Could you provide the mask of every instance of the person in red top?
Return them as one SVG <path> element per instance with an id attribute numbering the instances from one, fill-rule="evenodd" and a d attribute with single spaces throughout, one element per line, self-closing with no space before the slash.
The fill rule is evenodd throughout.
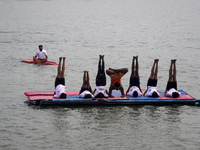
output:
<path id="1" fill-rule="evenodd" d="M 113 97 L 112 92 L 112 90 L 120 90 L 122 95 L 121 97 L 122 97 L 126 96 L 124 94 L 124 89 L 121 83 L 121 78 L 128 72 L 128 68 L 116 69 L 108 68 L 110 69 L 106 70 L 107 75 L 109 75 L 111 79 L 111 84 L 109 90 L 109 97 Z"/>

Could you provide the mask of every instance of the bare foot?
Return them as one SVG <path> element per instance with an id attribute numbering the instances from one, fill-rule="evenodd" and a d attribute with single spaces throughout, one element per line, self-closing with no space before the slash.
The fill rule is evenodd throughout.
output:
<path id="1" fill-rule="evenodd" d="M 156 62 L 157 62 L 160 60 L 158 59 L 153 60 Z"/>
<path id="2" fill-rule="evenodd" d="M 104 61 L 104 55 L 100 55 L 102 56 L 102 61 Z"/>
<path id="3" fill-rule="evenodd" d="M 66 59 L 66 57 L 63 57 L 63 59 Z"/>

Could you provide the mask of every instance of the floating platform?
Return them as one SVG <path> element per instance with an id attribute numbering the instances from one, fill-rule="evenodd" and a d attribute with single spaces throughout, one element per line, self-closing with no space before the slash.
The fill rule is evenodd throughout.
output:
<path id="1" fill-rule="evenodd" d="M 32 59 L 22 59 L 22 62 L 29 63 L 37 64 L 48 65 L 58 65 L 58 63 L 57 62 L 49 61 L 48 61 L 44 63 L 37 62 Z"/>
<path id="2" fill-rule="evenodd" d="M 66 91 L 67 97 L 66 99 L 53 98 L 53 91 L 35 91 L 27 92 L 23 93 L 27 96 L 28 100 L 28 103 L 36 105 L 47 106 L 58 106 L 58 105 L 62 106 L 83 105 L 102 105 L 106 106 L 117 105 L 171 105 L 175 104 L 184 105 L 198 105 L 199 107 L 200 100 L 198 100 L 181 90 L 177 90 L 181 93 L 181 96 L 177 98 L 172 98 L 164 96 L 164 93 L 160 93 L 160 97 L 156 98 L 142 96 L 140 97 L 134 97 L 126 96 L 122 98 L 119 91 L 113 91 L 112 95 L 113 93 L 114 98 L 110 98 L 90 99 L 92 98 L 87 99 L 83 99 L 78 97 L 79 91 Z"/>

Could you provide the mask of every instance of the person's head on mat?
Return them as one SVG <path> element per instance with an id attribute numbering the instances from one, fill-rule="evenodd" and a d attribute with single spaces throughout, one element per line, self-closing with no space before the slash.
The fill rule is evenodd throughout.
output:
<path id="1" fill-rule="evenodd" d="M 67 96 L 66 93 L 62 93 L 59 98 L 66 99 Z"/>
<path id="2" fill-rule="evenodd" d="M 90 94 L 86 94 L 84 98 L 92 98 L 92 95 Z"/>
<path id="3" fill-rule="evenodd" d="M 152 94 L 152 97 L 159 97 L 158 93 L 154 91 Z"/>
<path id="4" fill-rule="evenodd" d="M 133 97 L 138 97 L 138 92 L 136 91 L 133 92 Z"/>
<path id="5" fill-rule="evenodd" d="M 114 84 L 114 85 L 117 91 L 118 90 L 120 89 L 120 84 L 121 83 L 117 82 L 115 83 Z"/>
<path id="6" fill-rule="evenodd" d="M 99 98 L 104 98 L 104 94 L 103 93 L 99 93 L 94 97 Z"/>
<path id="7" fill-rule="evenodd" d="M 179 97 L 179 93 L 177 92 L 173 92 L 172 95 L 173 98 L 175 98 Z"/>

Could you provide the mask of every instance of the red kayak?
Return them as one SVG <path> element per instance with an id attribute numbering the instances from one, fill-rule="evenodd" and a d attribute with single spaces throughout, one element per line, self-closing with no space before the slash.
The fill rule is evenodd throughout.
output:
<path id="1" fill-rule="evenodd" d="M 52 61 L 48 61 L 44 63 L 37 62 L 32 59 L 22 59 L 22 62 L 29 63 L 39 64 L 46 65 L 58 65 L 58 63 Z"/>

